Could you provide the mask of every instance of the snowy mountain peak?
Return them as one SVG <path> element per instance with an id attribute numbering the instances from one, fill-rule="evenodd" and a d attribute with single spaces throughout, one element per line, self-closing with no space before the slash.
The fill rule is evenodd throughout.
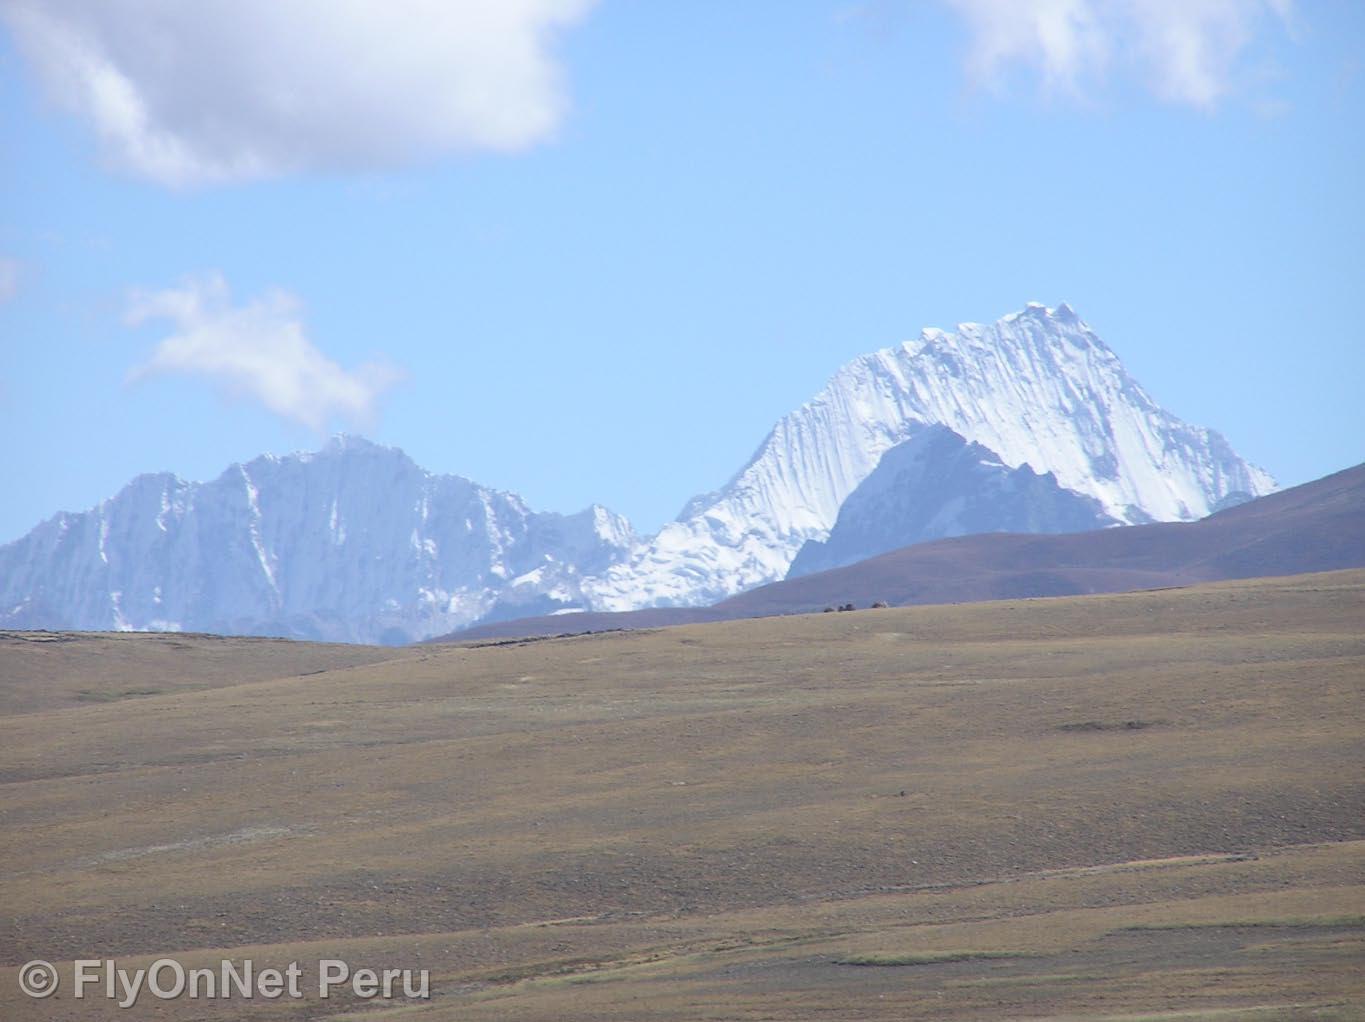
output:
<path id="1" fill-rule="evenodd" d="M 259 457 L 230 467 L 210 483 L 188 483 L 168 473 L 142 475 L 88 512 L 59 514 L 0 551 L 0 623 L 11 627 L 194 630 L 364 641 L 405 641 L 450 631 L 494 614 L 534 613 L 581 604 L 580 580 L 620 560 L 636 541 L 627 520 L 596 505 L 574 515 L 531 512 L 518 496 L 489 489 L 459 477 L 427 474 L 402 451 L 353 436 L 336 436 L 319 451 Z"/>
<path id="2" fill-rule="evenodd" d="M 0 551 L 0 625 L 15 627 L 186 629 L 369 641 L 401 641 L 443 633 L 475 622 L 585 608 L 611 610 L 707 603 L 785 576 L 804 543 L 810 565 L 965 529 L 1052 529 L 1195 518 L 1274 488 L 1268 475 L 1241 459 L 1216 432 L 1188 425 L 1159 407 L 1070 306 L 1031 304 L 992 323 L 923 330 L 916 339 L 850 360 L 814 397 L 779 422 L 725 487 L 689 500 L 677 519 L 643 542 L 625 519 L 597 505 L 569 515 L 534 512 L 518 496 L 423 470 L 402 451 L 349 434 L 335 434 L 319 451 L 259 457 L 230 467 L 212 482 L 192 484 L 167 473 L 138 476 L 116 495 L 83 514 L 59 514 Z M 846 504 L 875 471 L 877 475 L 848 506 L 837 536 L 829 535 Z"/>
<path id="3" fill-rule="evenodd" d="M 330 434 L 323 448 L 316 452 L 296 452 L 298 457 L 315 457 L 359 452 L 380 453 L 406 460 L 411 460 L 405 452 L 396 447 L 377 443 L 361 435 L 342 432 Z"/>
<path id="4" fill-rule="evenodd" d="M 814 398 L 778 422 L 748 463 L 721 490 L 690 500 L 682 515 L 620 565 L 584 586 L 589 599 L 600 609 L 706 603 L 783 576 L 802 543 L 825 540 L 844 501 L 873 470 L 884 453 L 928 426 L 940 425 L 994 453 L 1005 466 L 1052 474 L 1062 488 L 1097 501 L 1100 515 L 1121 523 L 1200 518 L 1234 494 L 1265 494 L 1275 485 L 1267 474 L 1242 460 L 1216 432 L 1188 425 L 1159 407 L 1068 304 L 1052 308 L 1034 302 L 992 324 L 963 323 L 953 332 L 926 328 L 916 340 L 858 357 L 842 368 Z"/>

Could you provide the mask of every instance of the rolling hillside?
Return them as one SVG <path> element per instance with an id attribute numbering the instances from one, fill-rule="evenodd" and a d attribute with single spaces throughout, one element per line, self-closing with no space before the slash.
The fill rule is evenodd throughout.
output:
<path id="1" fill-rule="evenodd" d="M 1361 743 L 1365 570 L 1117 595 L 774 618 L 474 648 L 452 645 L 380 650 L 190 636 L 168 661 L 159 635 L 0 635 L 0 675 L 9 691 L 83 674 L 82 691 L 47 708 L 10 696 L 0 708 L 0 1016 L 8 1022 L 137 1018 L 296 1020 L 371 1016 L 357 1000 L 142 1001 L 129 1013 L 101 997 L 71 998 L 72 959 L 106 957 L 132 969 L 166 956 L 194 967 L 250 957 L 261 969 L 299 961 L 309 987 L 318 958 L 342 958 L 354 968 L 428 968 L 432 999 L 400 1005 L 411 1022 L 725 1020 L 1233 1019 L 1352 1020 L 1365 1000 L 1365 751 Z M 64 986 L 47 1002 L 20 995 L 16 967 L 36 957 L 54 962 Z"/>
<path id="2" fill-rule="evenodd" d="M 1166 523 L 1057 535 L 989 534 L 954 538 L 909 547 L 841 568 L 767 585 L 707 608 L 558 616 L 508 621 L 446 636 L 457 641 L 594 631 L 807 612 L 851 602 L 863 609 L 880 600 L 894 605 L 948 603 L 1099 593 L 1189 585 L 1198 582 L 1365 567 L 1365 464 L 1251 501 L 1192 523 Z"/>

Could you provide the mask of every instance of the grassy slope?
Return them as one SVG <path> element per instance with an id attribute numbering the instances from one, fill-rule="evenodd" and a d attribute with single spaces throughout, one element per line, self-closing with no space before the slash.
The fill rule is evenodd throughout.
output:
<path id="1" fill-rule="evenodd" d="M 0 717 L 98 703 L 312 673 L 393 658 L 393 650 L 336 644 L 309 643 L 247 637 L 224 638 L 182 634 L 123 634 L 19 632 L 0 630 Z"/>
<path id="2" fill-rule="evenodd" d="M 1365 663 L 1365 571 L 1110 596 L 791 617 L 495 646 L 365 650 L 181 637 L 172 657 L 157 637 L 105 636 L 0 643 L 0 866 L 0 965 L 87 957 L 217 959 L 224 947 L 271 965 L 327 957 L 432 969 L 436 996 L 402 1018 L 889 1018 L 1093 1017 L 1184 1012 L 1212 1018 L 1358 1018 L 1365 911 L 1365 758 L 1360 727 Z M 129 1017 L 97 1001 L 21 1002 L 10 969 L 0 968 L 0 1018 Z M 164 1004 L 158 1017 L 316 1017 L 317 1004 Z M 40 679 L 62 680 L 54 708 L 28 691 Z"/>

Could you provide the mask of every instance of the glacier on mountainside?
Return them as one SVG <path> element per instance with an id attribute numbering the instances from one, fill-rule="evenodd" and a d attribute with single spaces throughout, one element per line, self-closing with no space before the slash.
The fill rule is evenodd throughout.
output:
<path id="1" fill-rule="evenodd" d="M 427 474 L 399 450 L 339 436 L 319 452 L 255 458 L 206 483 L 189 483 L 167 473 L 141 476 L 88 512 L 58 514 L 0 550 L 0 628 L 195 630 L 367 642 L 428 638 L 483 621 L 574 611 L 705 604 L 785 576 L 805 544 L 812 543 L 806 558 L 837 557 L 951 529 L 1070 528 L 1077 521 L 1098 524 L 1193 519 L 1273 489 L 1271 478 L 1239 457 L 1218 433 L 1184 423 L 1158 406 L 1070 308 L 1032 305 L 993 324 L 924 331 L 916 340 L 857 358 L 845 365 L 813 399 L 779 421 L 747 464 L 721 490 L 696 497 L 654 537 L 639 539 L 624 519 L 596 505 L 573 515 L 533 512 L 520 498 L 458 477 Z M 841 510 L 891 450 L 906 443 L 926 459 L 910 473 L 900 451 L 888 463 L 886 488 L 876 481 L 852 505 L 834 537 Z M 963 443 L 985 452 L 963 465 Z"/>
<path id="2" fill-rule="evenodd" d="M 916 340 L 856 358 L 842 368 L 814 399 L 780 420 L 747 464 L 719 491 L 693 498 L 675 521 L 582 588 L 592 608 L 602 610 L 706 604 L 784 576 L 804 542 L 825 540 L 845 500 L 873 470 L 884 453 L 927 425 L 940 424 L 995 453 L 1006 466 L 1053 474 L 1060 486 L 1098 501 L 1103 513 L 1121 524 L 1198 519 L 1220 504 L 1268 493 L 1275 485 L 1265 472 L 1243 460 L 1217 432 L 1188 424 L 1160 408 L 1124 368 L 1118 358 L 1067 304 L 1052 308 L 1034 303 L 989 325 L 961 323 L 955 332 L 926 328 Z"/>
<path id="3" fill-rule="evenodd" d="M 209 483 L 188 483 L 168 473 L 139 476 L 115 496 L 87 512 L 58 514 L 13 543 L 0 547 L 0 625 L 13 628 L 204 631 L 366 642 L 403 642 L 445 633 L 493 615 L 534 614 L 581 605 L 580 580 L 621 559 L 636 540 L 626 520 L 596 505 L 574 515 L 532 512 L 519 498 L 456 477 L 427 474 L 400 450 L 338 435 L 321 452 L 257 458 L 231 467 Z"/>

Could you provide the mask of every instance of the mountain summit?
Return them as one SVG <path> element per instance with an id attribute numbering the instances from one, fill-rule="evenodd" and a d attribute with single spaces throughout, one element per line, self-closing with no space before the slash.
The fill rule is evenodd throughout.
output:
<path id="1" fill-rule="evenodd" d="M 841 369 L 815 398 L 779 421 L 751 459 L 722 490 L 692 499 L 676 521 L 584 589 L 595 610 L 705 604 L 783 576 L 806 541 L 825 541 L 845 500 L 872 473 L 885 453 L 931 426 L 943 426 L 987 451 L 1004 466 L 1051 474 L 1062 488 L 1097 501 L 1101 513 L 1117 524 L 1199 519 L 1215 509 L 1272 491 L 1273 479 L 1238 456 L 1218 432 L 1190 425 L 1161 409 L 1124 368 L 1118 358 L 1066 303 L 1052 309 L 1034 303 L 992 324 L 961 323 L 954 332 L 926 328 L 916 340 L 856 358 Z"/>
<path id="2" fill-rule="evenodd" d="M 231 467 L 209 483 L 190 483 L 168 473 L 140 476 L 109 500 L 82 514 L 61 513 L 0 551 L 0 622 L 10 627 L 205 631 L 367 642 L 404 642 L 497 617 L 545 613 L 579 602 L 578 580 L 622 558 L 634 539 L 627 521 L 596 505 L 574 515 L 533 512 L 515 495 L 488 489 L 463 478 L 429 474 L 398 449 L 337 435 L 320 452 L 261 457 Z"/>
<path id="3" fill-rule="evenodd" d="M 962 324 L 952 333 L 928 328 L 914 341 L 857 358 L 842 368 L 815 398 L 779 421 L 748 463 L 719 491 L 696 497 L 653 538 L 638 539 L 624 519 L 596 505 L 571 516 L 531 511 L 518 496 L 422 470 L 401 451 L 352 437 L 336 437 L 320 452 L 256 458 L 202 484 L 165 474 L 141 476 L 89 512 L 58 514 L 0 550 L 0 627 L 194 630 L 371 642 L 409 641 L 505 618 L 572 611 L 704 605 L 785 576 L 805 546 L 797 574 L 928 539 L 985 531 L 1056 531 L 1196 518 L 1274 489 L 1271 478 L 1239 457 L 1218 433 L 1186 424 L 1158 406 L 1071 308 L 1031 305 L 990 325 Z"/>

